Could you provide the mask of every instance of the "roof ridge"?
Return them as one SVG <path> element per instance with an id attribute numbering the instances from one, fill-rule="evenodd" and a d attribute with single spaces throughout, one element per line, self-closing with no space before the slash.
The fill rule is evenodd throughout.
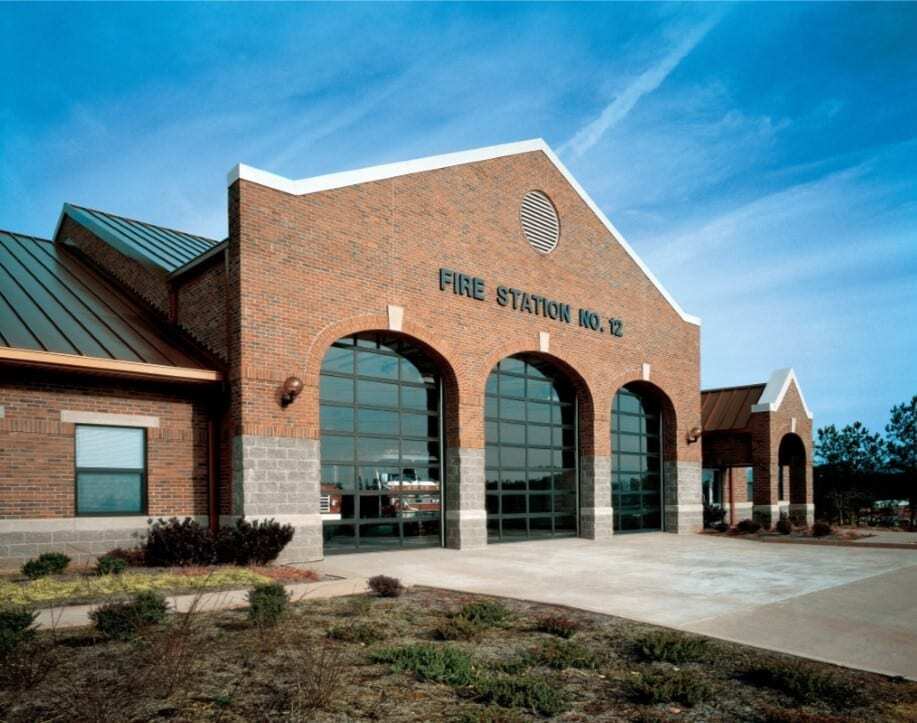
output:
<path id="1" fill-rule="evenodd" d="M 766 386 L 766 382 L 755 382 L 757 383 L 752 383 L 740 385 L 716 387 L 701 389 L 702 394 L 710 392 L 714 392 L 734 390 L 747 389 L 755 387 L 762 387 Z"/>
<path id="2" fill-rule="evenodd" d="M 156 228 L 200 239 L 210 243 L 217 244 L 221 242 L 211 238 L 179 229 L 152 222 L 134 218 L 104 210 L 67 202 L 67 205 L 80 210 L 106 215 L 126 221 Z"/>

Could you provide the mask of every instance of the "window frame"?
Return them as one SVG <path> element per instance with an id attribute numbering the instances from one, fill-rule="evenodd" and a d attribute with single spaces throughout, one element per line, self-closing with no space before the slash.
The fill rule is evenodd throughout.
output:
<path id="1" fill-rule="evenodd" d="M 149 457 L 147 428 L 139 426 L 106 424 L 76 423 L 74 427 L 73 443 L 74 457 L 74 476 L 73 480 L 74 500 L 74 515 L 78 517 L 116 517 L 147 516 L 149 508 L 148 489 L 148 479 Z M 77 463 L 77 431 L 78 427 L 92 427 L 114 429 L 133 429 L 140 430 L 142 434 L 142 447 L 143 469 L 131 468 L 79 467 Z M 81 511 L 79 504 L 79 481 L 81 473 L 140 474 L 140 509 L 136 511 Z"/>

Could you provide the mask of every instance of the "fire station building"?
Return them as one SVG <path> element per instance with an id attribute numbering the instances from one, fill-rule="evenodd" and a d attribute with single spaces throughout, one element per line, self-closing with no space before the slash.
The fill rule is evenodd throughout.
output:
<path id="1" fill-rule="evenodd" d="M 66 203 L 50 241 L 0 230 L 0 563 L 8 566 L 50 549 L 85 558 L 134 543 L 151 517 L 191 516 L 214 526 L 240 516 L 288 521 L 297 531 L 283 559 L 304 562 L 335 553 L 436 545 L 464 549 L 513 541 L 571 536 L 602 540 L 630 531 L 699 532 L 705 505 L 720 505 L 732 521 L 754 516 L 769 525 L 782 514 L 812 521 L 812 419 L 791 369 L 781 370 L 765 383 L 700 393 L 700 320 L 684 312 L 545 143 L 538 139 L 295 181 L 240 164 L 228 177 L 228 239 L 216 240 Z"/>

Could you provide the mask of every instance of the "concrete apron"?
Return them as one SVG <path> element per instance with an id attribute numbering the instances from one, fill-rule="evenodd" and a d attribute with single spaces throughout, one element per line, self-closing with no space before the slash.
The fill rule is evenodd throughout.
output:
<path id="1" fill-rule="evenodd" d="M 247 596 L 249 588 L 224 591 L 219 591 L 167 596 L 171 611 L 185 613 L 193 608 L 202 612 L 242 608 L 247 607 Z M 285 585 L 293 603 L 307 599 L 318 599 L 338 597 L 362 593 L 368 591 L 366 578 L 358 578 L 322 581 L 313 583 L 300 583 Z M 101 603 L 70 605 L 41 609 L 35 622 L 40 629 L 61 629 L 87 626 L 91 624 L 89 613 Z"/>
<path id="2" fill-rule="evenodd" d="M 406 583 L 562 605 L 628 618 L 864 670 L 917 679 L 917 562 L 914 550 L 753 544 L 747 541 L 702 536 L 646 533 L 616 536 L 610 541 L 567 539 L 513 543 L 466 551 L 439 549 L 363 553 L 329 557 L 313 568 L 325 573 L 369 577 L 378 573 L 398 577 Z"/>

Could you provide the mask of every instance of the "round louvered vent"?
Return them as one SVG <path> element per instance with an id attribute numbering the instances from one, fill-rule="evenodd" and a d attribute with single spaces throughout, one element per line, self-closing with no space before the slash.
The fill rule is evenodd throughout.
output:
<path id="1" fill-rule="evenodd" d="M 560 230 L 559 220 L 555 207 L 547 196 L 539 191 L 529 191 L 523 198 L 520 213 L 521 224 L 526 238 L 531 246 L 539 253 L 546 254 L 554 250 L 558 243 Z"/>

